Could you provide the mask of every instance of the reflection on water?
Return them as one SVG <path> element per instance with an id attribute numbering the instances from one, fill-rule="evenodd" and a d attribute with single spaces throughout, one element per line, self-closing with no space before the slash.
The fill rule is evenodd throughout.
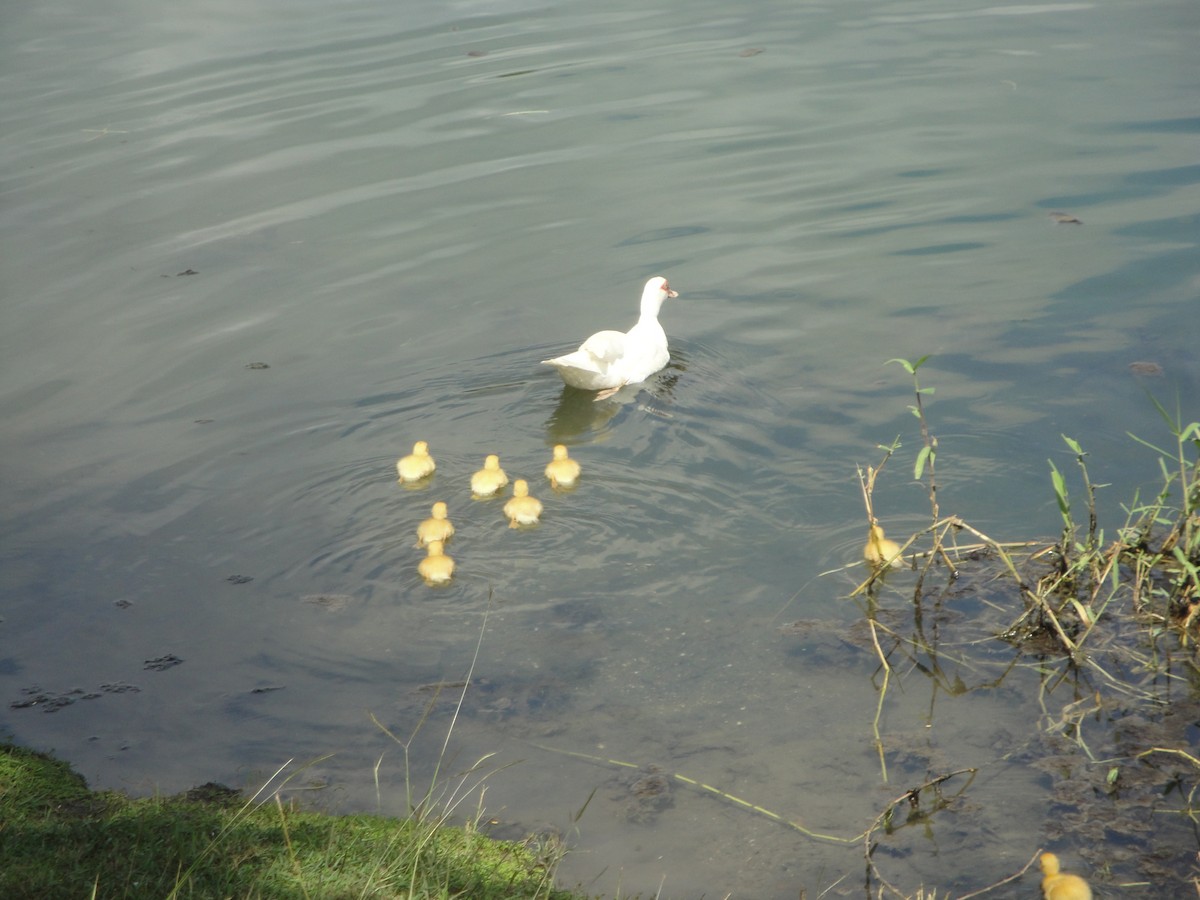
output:
<path id="1" fill-rule="evenodd" d="M 546 422 L 546 444 L 572 443 L 584 438 L 597 439 L 606 429 L 610 421 L 621 411 L 622 401 L 618 394 L 597 402 L 594 392 L 581 390 L 564 385 L 557 405 Z M 641 385 L 625 389 L 633 392 L 640 389 Z"/>
<path id="2" fill-rule="evenodd" d="M 584 7 L 361 5 L 352 11 L 305 3 L 225 5 L 209 0 L 182 12 L 62 17 L 45 5 L 13 12 L 0 36 L 0 66 L 15 86 L 6 108 L 2 358 L 0 466 L 3 726 L 22 742 L 58 751 L 98 785 L 173 791 L 212 779 L 251 784 L 286 760 L 336 755 L 312 767 L 332 807 L 402 811 L 404 792 L 396 748 L 369 718 L 406 737 L 433 705 L 411 748 L 418 771 L 429 772 L 453 719 L 456 760 L 498 754 L 485 803 L 511 833 L 557 828 L 574 844 L 562 874 L 603 893 L 780 897 L 862 889 L 862 847 L 812 840 L 780 820 L 835 837 L 859 834 L 904 790 L 950 770 L 978 768 L 968 788 L 951 783 L 877 837 L 876 865 L 892 883 L 967 892 L 1015 871 L 1045 844 L 1076 868 L 1099 842 L 1112 851 L 1108 895 L 1141 878 L 1172 897 L 1134 840 L 1097 833 L 1091 805 L 1135 725 L 1165 742 L 1196 743 L 1175 678 L 1134 700 L 1109 695 L 1104 680 L 994 643 L 1004 601 L 966 580 L 914 607 L 908 573 L 894 572 L 871 610 L 849 602 L 866 527 L 854 472 L 900 435 L 902 449 L 873 502 L 891 537 L 920 529 L 928 500 L 903 474 L 919 447 L 910 386 L 888 359 L 933 354 L 922 373 L 938 435 L 942 504 L 996 535 L 1029 537 L 1059 528 L 1045 463 L 1064 432 L 1090 447 L 1096 478 L 1124 500 L 1159 470 L 1125 432 L 1152 439 L 1161 424 L 1143 389 L 1186 406 L 1199 392 L 1194 205 L 1197 76 L 1186 4 L 1161 0 L 1129 10 L 1079 3 L 947 12 L 937 5 Z M 628 310 L 627 285 L 658 271 L 688 289 L 667 318 L 672 365 L 605 401 L 565 388 L 538 360 Z M 469 475 L 492 452 L 545 503 L 539 526 L 509 530 L 499 501 L 471 501 Z M 434 592 L 420 580 L 414 531 L 438 500 L 451 509 L 455 581 Z M 549 491 L 542 473 L 554 443 L 568 444 L 586 474 L 574 491 Z M 399 487 L 394 463 L 418 440 L 429 440 L 439 467 L 425 482 Z M 1181 858 L 1196 847 L 1157 807 L 1147 837 Z M 896 672 L 883 703 L 870 612 Z M 1130 798 L 1147 804 L 1154 781 L 1123 760 Z"/>
<path id="3" fill-rule="evenodd" d="M 668 418 L 675 386 L 688 367 L 686 357 L 672 346 L 672 359 L 666 368 L 643 384 L 627 385 L 611 396 L 598 400 L 596 392 L 581 390 L 563 385 L 558 403 L 545 425 L 547 444 L 592 442 L 605 440 L 615 424 L 613 420 L 629 405 L 637 412 Z"/>

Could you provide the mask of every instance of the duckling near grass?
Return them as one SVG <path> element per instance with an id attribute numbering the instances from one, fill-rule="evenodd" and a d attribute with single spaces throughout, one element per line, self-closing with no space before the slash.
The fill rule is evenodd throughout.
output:
<path id="1" fill-rule="evenodd" d="M 434 541 L 446 542 L 455 532 L 454 525 L 448 520 L 448 511 L 446 503 L 440 501 L 433 504 L 431 511 L 431 517 L 420 523 L 417 530 L 418 546 L 425 546 Z"/>
<path id="2" fill-rule="evenodd" d="M 436 468 L 434 459 L 430 456 L 427 441 L 417 441 L 414 446 L 412 454 L 400 458 L 397 463 L 397 469 L 400 482 L 413 482 L 418 481 L 432 474 Z"/>
<path id="3" fill-rule="evenodd" d="M 427 548 L 428 556 L 419 563 L 418 570 L 420 574 L 430 586 L 448 584 L 452 578 L 455 566 L 454 560 L 449 556 L 445 555 L 442 541 L 434 540 L 429 543 Z"/>
<path id="4" fill-rule="evenodd" d="M 868 539 L 863 550 L 864 560 L 874 569 L 903 566 L 905 561 L 901 555 L 901 546 L 894 541 L 885 538 L 883 528 L 876 522 L 871 522 Z"/>
<path id="5" fill-rule="evenodd" d="M 528 483 L 523 479 L 518 479 L 514 482 L 513 497 L 507 501 L 503 509 L 504 513 L 510 520 L 510 527 L 515 528 L 521 525 L 530 525 L 537 524 L 543 508 L 542 503 L 529 495 Z"/>
<path id="6" fill-rule="evenodd" d="M 1087 882 L 1081 877 L 1076 875 L 1061 873 L 1059 860 L 1055 854 L 1047 852 L 1040 857 L 1040 865 L 1043 873 L 1042 888 L 1044 900 L 1092 900 L 1093 894 Z"/>
<path id="7" fill-rule="evenodd" d="M 553 460 L 545 467 L 545 474 L 554 488 L 563 487 L 570 487 L 575 484 L 580 474 L 581 468 L 579 463 L 568 456 L 568 451 L 565 445 L 560 444 L 553 447 Z"/>
<path id="8" fill-rule="evenodd" d="M 498 455 L 491 454 L 485 458 L 484 467 L 473 474 L 471 478 L 471 487 L 473 494 L 479 497 L 491 497 L 508 484 L 508 478 L 504 470 L 500 467 Z"/>

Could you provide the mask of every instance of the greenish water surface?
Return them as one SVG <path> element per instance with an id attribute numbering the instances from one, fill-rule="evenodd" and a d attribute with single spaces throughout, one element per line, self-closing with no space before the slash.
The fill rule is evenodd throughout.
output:
<path id="1" fill-rule="evenodd" d="M 961 767 L 980 767 L 965 807 L 892 839 L 877 860 L 896 884 L 968 891 L 1007 876 L 1047 844 L 1077 865 L 1090 842 L 1056 811 L 1053 779 L 1010 754 L 1043 713 L 1032 671 L 955 696 L 910 669 L 882 709 L 891 767 L 885 783 L 870 731 L 880 690 L 875 655 L 854 638 L 856 570 L 821 576 L 857 559 L 867 528 L 855 472 L 898 434 L 905 446 L 881 478 L 875 509 L 893 537 L 923 526 L 929 502 L 908 474 L 919 440 L 908 377 L 887 359 L 932 356 L 921 373 L 940 447 L 941 506 L 1001 538 L 1053 537 L 1059 524 L 1045 460 L 1071 468 L 1060 432 L 1082 441 L 1115 526 L 1121 501 L 1157 477 L 1157 463 L 1126 432 L 1165 442 L 1147 390 L 1193 421 L 1199 414 L 1197 14 L 1193 4 L 744 3 L 297 3 L 205 1 L 185 8 L 132 2 L 41 4 L 7 11 L 0 39 L 3 133 L 0 520 L 0 725 L 19 742 L 58 753 L 98 786 L 172 792 L 209 780 L 254 784 L 286 761 L 324 757 L 297 780 L 330 808 L 403 811 L 403 753 L 369 719 L 410 735 L 439 683 L 473 678 L 449 744 L 453 772 L 494 751 L 484 804 L 506 834 L 554 827 L 573 843 L 563 878 L 614 895 L 785 897 L 863 891 L 861 848 L 816 843 L 769 818 L 676 781 L 668 798 L 640 803 L 626 762 L 686 775 L 827 834 L 854 835 L 913 781 Z M 631 326 L 642 283 L 659 273 L 681 294 L 662 311 L 674 361 L 661 375 L 604 403 L 568 393 L 540 360 L 571 348 L 592 331 Z M 496 502 L 471 501 L 466 479 L 492 452 L 546 504 L 538 529 L 508 530 Z M 449 502 L 458 578 L 435 592 L 418 579 L 414 529 L 436 499 Z M 448 688 L 412 745 L 418 776 L 429 778 L 459 696 Z M 432 481 L 412 491 L 396 485 L 393 462 L 417 440 L 428 440 L 439 463 Z M 554 494 L 540 477 L 555 442 L 568 443 L 585 472 L 577 490 Z M 1109 896 L 1176 896 L 1176 886 L 1111 886 Z M 1162 825 L 1161 846 L 1194 854 L 1194 838 Z M 1124 856 L 1114 881 L 1142 877 Z M 797 619 L 820 627 L 781 635 Z"/>

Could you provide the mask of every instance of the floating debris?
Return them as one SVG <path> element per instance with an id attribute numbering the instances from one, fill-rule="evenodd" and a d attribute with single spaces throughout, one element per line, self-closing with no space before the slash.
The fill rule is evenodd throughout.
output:
<path id="1" fill-rule="evenodd" d="M 27 698 L 10 703 L 10 708 L 19 709 L 36 707 L 47 713 L 52 713 L 73 704 L 78 700 L 98 699 L 104 693 L 140 692 L 138 687 L 119 682 L 101 684 L 98 691 L 85 692 L 82 688 L 75 688 L 62 692 L 48 692 L 35 685 L 21 691 Z"/>
<path id="2" fill-rule="evenodd" d="M 823 632 L 829 630 L 829 624 L 819 620 L 797 620 L 792 622 L 779 625 L 776 630 L 780 635 L 789 636 L 806 636 L 810 634 Z"/>
<path id="3" fill-rule="evenodd" d="M 176 277 L 185 276 L 193 276 L 199 274 L 196 270 L 189 268 L 185 270 L 176 274 Z"/>
<path id="4" fill-rule="evenodd" d="M 1164 374 L 1164 370 L 1159 364 L 1148 361 L 1136 361 L 1129 364 L 1128 367 L 1132 374 L 1137 375 L 1151 377 L 1160 377 Z"/>
<path id="5" fill-rule="evenodd" d="M 742 50 L 739 54 L 740 57 L 745 58 L 756 56 L 764 52 L 764 50 L 760 48 L 747 48 Z"/>
<path id="6" fill-rule="evenodd" d="M 10 708 L 17 709 L 40 707 L 44 713 L 52 713 L 72 704 L 78 699 L 84 699 L 85 693 L 80 687 L 60 693 L 43 692 L 38 686 L 22 689 L 22 693 L 27 695 L 27 699 L 10 702 Z"/>
<path id="7" fill-rule="evenodd" d="M 252 362 L 245 366 L 246 369 L 255 370 L 263 370 L 271 368 L 267 363 L 261 362 Z"/>
<path id="8" fill-rule="evenodd" d="M 106 693 L 136 693 L 141 691 L 140 687 L 122 682 L 115 682 L 113 683 L 104 683 L 99 686 L 100 690 Z"/>
<path id="9" fill-rule="evenodd" d="M 253 577 L 237 574 L 228 576 L 225 580 L 229 583 L 235 585 L 240 585 L 248 583 L 254 580 Z"/>
<path id="10" fill-rule="evenodd" d="M 331 612 L 340 611 L 348 606 L 354 598 L 347 594 L 311 594 L 302 596 L 301 601 L 316 606 Z"/>
<path id="11" fill-rule="evenodd" d="M 673 805 L 670 777 L 656 766 L 649 766 L 639 771 L 639 776 L 629 784 L 624 795 L 624 814 L 628 821 L 644 824 L 652 822 L 661 811 Z"/>
<path id="12" fill-rule="evenodd" d="M 225 803 L 240 799 L 241 791 L 218 783 L 209 782 L 186 791 L 185 796 L 187 800 L 195 802 L 216 803 Z"/>
<path id="13" fill-rule="evenodd" d="M 143 670 L 164 671 L 180 664 L 185 660 L 172 654 L 168 654 L 164 656 L 144 661 Z"/>
<path id="14" fill-rule="evenodd" d="M 1053 221 L 1058 224 L 1072 224 L 1083 225 L 1082 220 L 1071 214 L 1059 211 L 1049 212 L 1049 214 Z"/>

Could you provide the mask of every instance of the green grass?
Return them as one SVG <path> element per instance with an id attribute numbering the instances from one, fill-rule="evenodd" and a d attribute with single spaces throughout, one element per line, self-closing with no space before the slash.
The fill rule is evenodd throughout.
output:
<path id="1" fill-rule="evenodd" d="M 62 761 L 8 744 L 0 744 L 0 896 L 12 900 L 24 898 L 331 898 L 544 898 L 566 900 L 576 895 L 553 889 L 553 866 L 519 843 L 497 842 L 476 831 L 473 824 L 450 828 L 440 816 L 415 817 L 401 820 L 365 815 L 335 816 L 298 809 L 261 790 L 252 801 L 214 785 L 175 797 L 134 799 L 114 792 L 94 792 Z"/>

